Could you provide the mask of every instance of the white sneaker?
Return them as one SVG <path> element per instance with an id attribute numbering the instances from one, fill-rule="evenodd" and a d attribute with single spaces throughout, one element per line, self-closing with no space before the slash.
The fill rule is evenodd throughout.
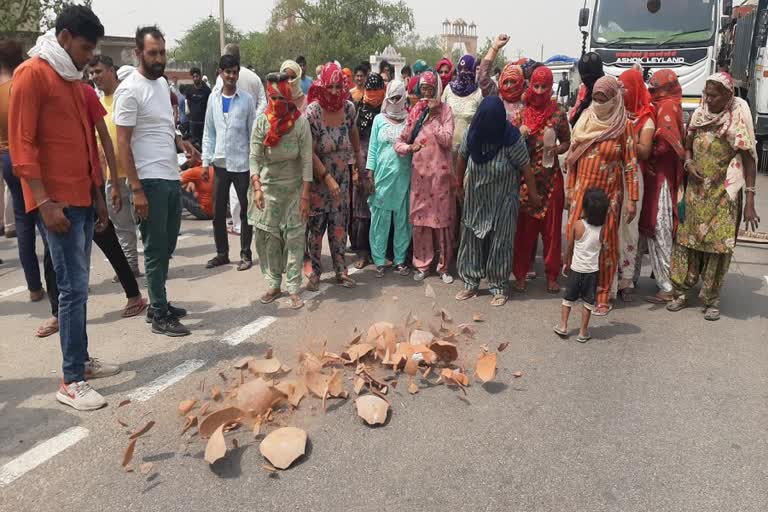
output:
<path id="1" fill-rule="evenodd" d="M 441 273 L 441 280 L 446 284 L 452 284 L 454 281 L 454 279 L 451 275 L 447 273 L 443 273 L 442 275 Z"/>
<path id="2" fill-rule="evenodd" d="M 73 408 L 80 411 L 89 411 L 99 409 L 103 407 L 107 404 L 105 398 L 96 391 L 85 381 L 81 381 L 68 384 L 62 383 L 56 395 L 56 399 L 60 402 Z"/>
<path id="3" fill-rule="evenodd" d="M 85 376 L 88 380 L 109 377 L 120 373 L 121 369 L 120 366 L 107 364 L 102 362 L 96 358 L 92 358 L 85 363 Z"/>

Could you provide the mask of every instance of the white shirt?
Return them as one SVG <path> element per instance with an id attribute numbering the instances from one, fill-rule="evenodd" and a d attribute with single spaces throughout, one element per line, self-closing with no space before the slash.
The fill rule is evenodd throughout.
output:
<path id="1" fill-rule="evenodd" d="M 584 226 L 585 230 L 581 238 L 575 241 L 574 250 L 571 266 L 571 270 L 581 273 L 591 273 L 599 271 L 599 258 L 602 245 L 600 237 L 601 236 L 602 226 L 592 226 L 583 219 L 580 219 Z"/>
<path id="2" fill-rule="evenodd" d="M 267 99 L 263 84 L 260 78 L 256 73 L 245 67 L 240 67 L 239 76 L 236 86 L 237 89 L 249 93 L 253 99 L 256 107 L 256 118 L 267 109 Z M 217 76 L 215 88 L 219 90 L 223 88 L 223 81 L 221 76 Z"/>
<path id="3" fill-rule="evenodd" d="M 174 117 L 170 99 L 170 91 L 167 81 L 162 77 L 156 80 L 149 80 L 139 72 L 133 72 L 118 87 L 114 94 L 113 118 L 115 125 L 134 128 L 131 143 L 131 148 L 137 172 L 140 179 L 180 180 L 176 154 Z"/>

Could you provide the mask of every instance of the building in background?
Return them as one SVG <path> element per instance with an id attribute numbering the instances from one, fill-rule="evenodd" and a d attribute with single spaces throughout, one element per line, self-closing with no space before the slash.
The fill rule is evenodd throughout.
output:
<path id="1" fill-rule="evenodd" d="M 453 21 L 447 19 L 443 21 L 443 32 L 441 38 L 444 51 L 447 57 L 456 52 L 462 55 L 467 54 L 476 55 L 478 48 L 477 26 L 474 22 L 468 23 L 460 18 Z"/>

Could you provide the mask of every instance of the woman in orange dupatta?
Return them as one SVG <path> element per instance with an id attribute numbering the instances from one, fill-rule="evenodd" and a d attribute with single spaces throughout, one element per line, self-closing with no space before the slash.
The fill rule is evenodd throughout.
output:
<path id="1" fill-rule="evenodd" d="M 567 201 L 570 205 L 570 214 L 566 233 L 572 233 L 573 223 L 582 217 L 582 203 L 585 192 L 591 188 L 598 188 L 604 191 L 609 198 L 610 206 L 602 234 L 603 245 L 600 256 L 596 316 L 606 316 L 610 311 L 609 296 L 612 283 L 617 269 L 619 253 L 618 234 L 624 192 L 625 188 L 630 198 L 624 214 L 631 219 L 637 214 L 638 180 L 633 123 L 627 116 L 619 83 L 614 77 L 604 76 L 595 83 L 592 103 L 581 116 L 575 126 L 572 135 L 572 145 L 567 161 L 568 174 L 566 187 Z M 574 242 L 569 238 L 569 245 Z"/>

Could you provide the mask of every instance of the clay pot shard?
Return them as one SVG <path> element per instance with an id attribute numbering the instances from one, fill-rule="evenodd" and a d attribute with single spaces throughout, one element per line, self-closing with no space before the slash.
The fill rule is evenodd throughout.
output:
<path id="1" fill-rule="evenodd" d="M 458 350 L 456 344 L 441 340 L 439 340 L 429 345 L 429 349 L 436 354 L 439 360 L 445 363 L 450 363 L 454 361 L 458 358 Z"/>
<path id="2" fill-rule="evenodd" d="M 206 446 L 204 460 L 210 464 L 214 463 L 225 456 L 227 451 L 226 443 L 224 438 L 223 431 L 225 425 L 218 426 L 209 439 Z"/>
<path id="3" fill-rule="evenodd" d="M 369 425 L 380 425 L 385 423 L 390 405 L 384 400 L 374 395 L 365 395 L 357 398 L 356 400 L 357 414 Z"/>
<path id="4" fill-rule="evenodd" d="M 485 351 L 483 351 L 478 358 L 475 367 L 475 376 L 484 383 L 492 381 L 495 377 L 496 373 L 497 358 L 497 354 Z"/>
<path id="5" fill-rule="evenodd" d="M 239 387 L 236 401 L 238 409 L 248 413 L 254 417 L 263 413 L 275 405 L 288 397 L 288 395 L 271 385 L 271 381 L 267 382 L 261 378 L 257 378 L 246 383 Z"/>
<path id="6" fill-rule="evenodd" d="M 396 352 L 397 333 L 393 324 L 386 322 L 377 322 L 370 326 L 367 334 L 366 343 L 375 347 L 377 356 L 382 360 L 385 356 L 388 349 L 390 354 Z"/>
<path id="7" fill-rule="evenodd" d="M 199 425 L 198 430 L 201 437 L 208 438 L 214 433 L 217 428 L 222 427 L 228 424 L 239 421 L 245 417 L 245 412 L 237 407 L 229 407 L 215 411 L 207 416 Z"/>
<path id="8" fill-rule="evenodd" d="M 349 347 L 346 352 L 342 353 L 341 355 L 344 360 L 344 364 L 350 364 L 357 363 L 361 358 L 365 356 L 373 350 L 374 350 L 374 346 L 370 344 L 366 343 L 359 343 L 361 344 L 356 344 Z"/>
<path id="9" fill-rule="evenodd" d="M 251 372 L 256 375 L 269 375 L 280 371 L 282 364 L 278 359 L 274 358 L 270 359 L 253 359 L 248 363 L 248 367 Z"/>
<path id="10" fill-rule="evenodd" d="M 293 427 L 283 427 L 272 432 L 261 441 L 259 448 L 261 453 L 275 468 L 282 469 L 287 469 L 295 461 L 300 457 L 305 454 L 307 439 L 307 435 L 305 431 L 301 429 Z"/>

